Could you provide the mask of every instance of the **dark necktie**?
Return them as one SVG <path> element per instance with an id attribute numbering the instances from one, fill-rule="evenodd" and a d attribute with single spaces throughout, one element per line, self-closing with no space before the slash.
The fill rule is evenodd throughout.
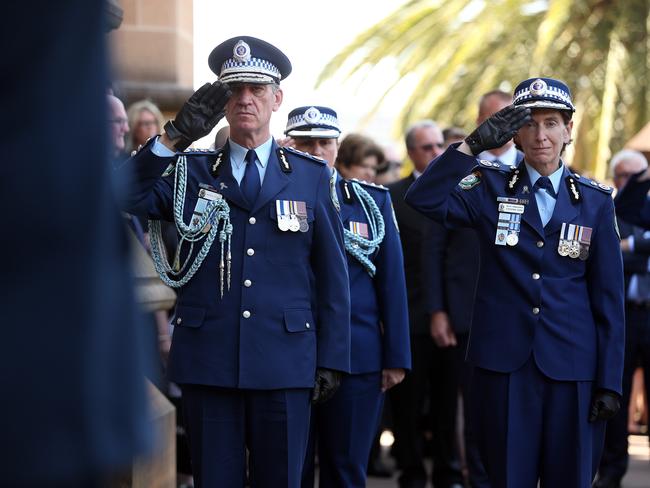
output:
<path id="1" fill-rule="evenodd" d="M 254 204 L 258 196 L 261 185 L 259 172 L 256 166 L 256 152 L 250 148 L 245 157 L 246 165 L 245 171 L 240 186 L 243 194 L 250 205 Z"/>
<path id="2" fill-rule="evenodd" d="M 553 198 L 557 198 L 555 191 L 551 182 L 549 178 L 545 176 L 541 176 L 536 182 L 534 186 L 536 190 L 538 189 L 542 189 L 546 190 L 548 194 L 552 196 Z"/>

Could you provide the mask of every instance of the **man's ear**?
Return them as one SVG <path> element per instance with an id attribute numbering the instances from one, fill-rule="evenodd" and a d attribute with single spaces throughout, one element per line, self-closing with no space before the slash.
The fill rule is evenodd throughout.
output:
<path id="1" fill-rule="evenodd" d="M 283 99 L 283 92 L 281 88 L 278 88 L 276 92 L 274 94 L 275 100 L 274 98 L 273 112 L 277 111 L 280 107 L 282 103 Z"/>

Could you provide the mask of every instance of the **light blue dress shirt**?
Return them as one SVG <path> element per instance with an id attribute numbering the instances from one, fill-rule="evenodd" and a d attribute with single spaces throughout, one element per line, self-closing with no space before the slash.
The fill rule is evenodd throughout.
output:
<path id="1" fill-rule="evenodd" d="M 242 146 L 229 139 L 231 168 L 233 176 L 240 185 L 243 178 L 246 166 L 245 158 L 249 149 Z M 263 183 L 267 165 L 272 148 L 273 139 L 271 137 L 264 143 L 254 149 L 257 157 L 256 163 L 259 173 L 261 185 Z"/>
<path id="2" fill-rule="evenodd" d="M 246 165 L 245 160 L 248 149 L 234 142 L 230 138 L 229 142 L 230 150 L 230 158 L 233 178 L 234 177 L 239 185 L 244 175 Z M 256 161 L 256 165 L 258 169 L 260 178 L 260 184 L 263 183 L 267 165 L 272 148 L 273 139 L 271 136 L 266 142 L 254 149 L 257 157 Z M 160 157 L 173 157 L 176 153 L 160 143 L 157 137 L 151 149 L 154 154 Z"/>
<path id="3" fill-rule="evenodd" d="M 544 189 L 535 189 L 535 196 L 540 216 L 543 226 L 545 226 L 551 219 L 557 200 Z M 548 177 L 556 194 L 558 194 L 563 172 L 563 164 L 561 161 L 559 168 Z M 526 162 L 525 162 L 531 184 L 534 188 L 537 181 L 542 175 Z"/>

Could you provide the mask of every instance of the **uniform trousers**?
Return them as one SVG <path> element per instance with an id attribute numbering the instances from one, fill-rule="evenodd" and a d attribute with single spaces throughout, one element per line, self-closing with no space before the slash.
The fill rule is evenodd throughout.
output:
<path id="1" fill-rule="evenodd" d="M 310 488 L 314 486 L 314 445 L 318 444 L 319 474 L 319 488 L 362 488 L 366 486 L 366 472 L 370 452 L 380 421 L 385 396 L 381 391 L 381 372 L 360 374 L 352 374 L 344 377 L 338 390 L 330 400 L 313 408 L 312 427 L 303 476 L 302 488 Z"/>
<path id="2" fill-rule="evenodd" d="M 605 421 L 588 422 L 593 385 L 591 381 L 557 381 L 549 378 L 540 371 L 532 355 L 520 369 L 511 373 L 499 373 L 475 367 L 473 382 L 473 412 L 479 449 L 493 488 L 537 488 L 539 479 L 541 488 L 590 488 L 601 456 L 604 441 Z"/>
<path id="3" fill-rule="evenodd" d="M 184 411 L 188 433 L 194 479 L 196 488 L 244 487 L 246 479 L 246 447 L 249 452 L 249 481 L 252 488 L 296 488 L 300 486 L 300 479 L 308 437 L 309 427 L 311 389 L 248 390 L 186 384 L 181 386 Z"/>
<path id="4" fill-rule="evenodd" d="M 626 473 L 628 465 L 628 422 L 631 387 L 634 372 L 638 365 L 642 366 L 644 373 L 644 381 L 646 393 L 650 392 L 650 307 L 627 302 L 626 307 L 626 343 L 621 406 L 620 411 L 607 423 L 604 452 L 599 469 L 599 478 L 604 478 L 613 482 L 619 482 Z"/>

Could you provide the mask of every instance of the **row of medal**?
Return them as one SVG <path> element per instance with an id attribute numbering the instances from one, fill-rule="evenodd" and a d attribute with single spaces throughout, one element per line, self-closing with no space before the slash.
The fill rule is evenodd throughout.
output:
<path id="1" fill-rule="evenodd" d="M 284 232 L 288 231 L 295 232 L 308 232 L 309 226 L 307 216 L 306 204 L 302 201 L 276 200 L 276 205 L 277 223 L 279 230 Z"/>
<path id="2" fill-rule="evenodd" d="M 502 246 L 514 246 L 518 244 L 521 224 L 521 217 L 525 209 L 524 201 L 517 198 L 503 197 L 498 197 L 498 208 L 499 212 L 495 240 L 495 244 Z"/>
<path id="3" fill-rule="evenodd" d="M 592 228 L 573 224 L 562 223 L 558 248 L 558 254 L 562 256 L 567 256 L 571 258 L 585 260 L 588 258 L 591 238 L 592 234 Z"/>

